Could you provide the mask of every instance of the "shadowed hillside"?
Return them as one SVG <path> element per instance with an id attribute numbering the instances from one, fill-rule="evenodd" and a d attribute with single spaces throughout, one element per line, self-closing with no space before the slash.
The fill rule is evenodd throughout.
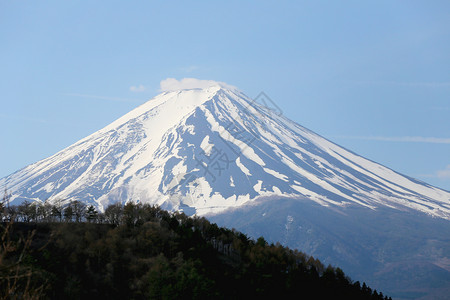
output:
<path id="1" fill-rule="evenodd" d="M 364 284 L 351 281 L 340 268 L 326 267 L 319 261 L 305 254 L 280 245 L 268 244 L 262 236 L 255 241 L 240 232 L 219 227 L 203 218 L 191 218 L 181 213 L 170 213 L 152 205 L 130 204 L 123 206 L 117 204 L 107 208 L 103 215 L 88 207 L 83 209 L 81 215 L 77 215 L 76 209 L 78 204 L 59 209 L 53 206 L 46 206 L 48 214 L 43 215 L 44 206 L 29 205 L 28 212 L 37 212 L 31 217 L 23 212 L 24 206 L 8 209 L 16 212 L 13 216 L 5 212 L 2 217 L 5 221 L 2 226 L 1 271 L 1 298 L 22 298 L 77 299 L 84 298 L 107 299 L 200 299 L 205 298 L 238 299 L 258 297 L 298 297 L 314 294 L 314 298 L 387 299 L 383 294 L 372 290 Z"/>

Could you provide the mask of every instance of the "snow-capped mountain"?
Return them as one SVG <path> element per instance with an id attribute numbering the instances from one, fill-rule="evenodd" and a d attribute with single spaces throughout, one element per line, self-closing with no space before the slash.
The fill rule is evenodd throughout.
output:
<path id="1" fill-rule="evenodd" d="M 345 149 L 286 118 L 274 109 L 270 109 L 245 95 L 235 88 L 215 82 L 206 88 L 181 90 L 162 93 L 109 125 L 50 157 L 28 166 L 0 180 L 0 186 L 6 186 L 12 193 L 12 201 L 33 200 L 79 200 L 91 203 L 102 209 L 112 202 L 139 201 L 161 205 L 165 208 L 200 214 L 215 212 L 269 198 L 309 199 L 321 205 L 342 207 L 353 205 L 375 209 L 379 207 L 417 210 L 436 217 L 450 219 L 450 193 L 403 175 Z"/>
<path id="2" fill-rule="evenodd" d="M 171 210 L 182 210 L 188 214 L 204 215 L 221 226 L 233 227 L 254 237 L 263 236 L 272 242 L 280 242 L 292 248 L 297 248 L 328 263 L 340 266 L 351 276 L 398 297 L 439 299 L 450 292 L 450 193 L 396 172 L 345 149 L 284 117 L 266 95 L 262 94 L 253 100 L 235 88 L 222 83 L 208 82 L 207 87 L 164 92 L 100 130 L 48 158 L 28 166 L 0 180 L 0 188 L 6 186 L 11 193 L 13 204 L 25 200 L 47 201 L 65 200 L 78 200 L 93 204 L 102 209 L 114 202 L 138 201 L 156 204 Z"/>

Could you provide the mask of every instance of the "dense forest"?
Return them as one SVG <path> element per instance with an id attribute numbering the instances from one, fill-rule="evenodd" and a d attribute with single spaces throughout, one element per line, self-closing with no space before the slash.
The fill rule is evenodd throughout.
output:
<path id="1" fill-rule="evenodd" d="M 268 244 L 262 236 L 255 241 L 239 231 L 219 227 L 204 218 L 188 217 L 182 213 L 171 213 L 147 204 L 115 204 L 107 207 L 104 213 L 97 212 L 93 206 L 87 206 L 75 200 L 68 205 L 25 202 L 18 206 L 0 206 L 2 225 L 0 231 L 1 236 L 0 259 L 0 299 L 11 299 L 198 299 L 212 298 L 223 299 L 244 299 L 262 297 L 324 298 L 361 299 L 389 299 L 383 294 L 347 277 L 341 269 L 330 266 L 325 267 L 320 261 L 301 252 L 276 244 Z"/>

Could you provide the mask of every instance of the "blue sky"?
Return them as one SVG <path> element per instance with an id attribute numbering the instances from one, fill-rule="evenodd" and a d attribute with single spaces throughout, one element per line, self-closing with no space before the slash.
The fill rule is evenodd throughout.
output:
<path id="1" fill-rule="evenodd" d="M 140 104 L 158 94 L 161 80 L 168 78 L 196 78 L 222 81 L 238 87 L 252 98 L 263 91 L 273 99 L 288 118 L 357 153 L 402 173 L 450 191 L 450 1 L 370 1 L 225 1 L 0 1 L 0 178 L 29 164 L 49 156 L 103 127 Z"/>

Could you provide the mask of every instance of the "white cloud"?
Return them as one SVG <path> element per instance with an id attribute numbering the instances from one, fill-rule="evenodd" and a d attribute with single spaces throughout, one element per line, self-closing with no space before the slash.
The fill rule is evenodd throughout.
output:
<path id="1" fill-rule="evenodd" d="M 161 81 L 160 84 L 160 91 L 173 91 L 185 89 L 194 89 L 198 88 L 201 89 L 219 85 L 223 87 L 235 89 L 235 87 L 225 84 L 227 83 L 212 81 L 214 80 L 202 80 L 194 78 L 184 78 L 180 80 L 173 78 L 168 78 Z"/>
<path id="2" fill-rule="evenodd" d="M 350 139 L 363 140 L 386 141 L 389 142 L 409 142 L 426 143 L 449 144 L 450 144 L 450 138 L 425 137 L 417 136 L 392 137 L 378 136 L 338 136 L 338 138 Z"/>
<path id="3" fill-rule="evenodd" d="M 141 85 L 136 86 L 132 86 L 129 88 L 131 92 L 143 92 L 147 89 L 146 88 L 145 86 L 141 84 Z"/>
<path id="4" fill-rule="evenodd" d="M 444 179 L 450 179 L 450 165 L 447 165 L 447 166 L 444 170 L 440 170 L 436 172 L 436 176 L 439 178 Z"/>

